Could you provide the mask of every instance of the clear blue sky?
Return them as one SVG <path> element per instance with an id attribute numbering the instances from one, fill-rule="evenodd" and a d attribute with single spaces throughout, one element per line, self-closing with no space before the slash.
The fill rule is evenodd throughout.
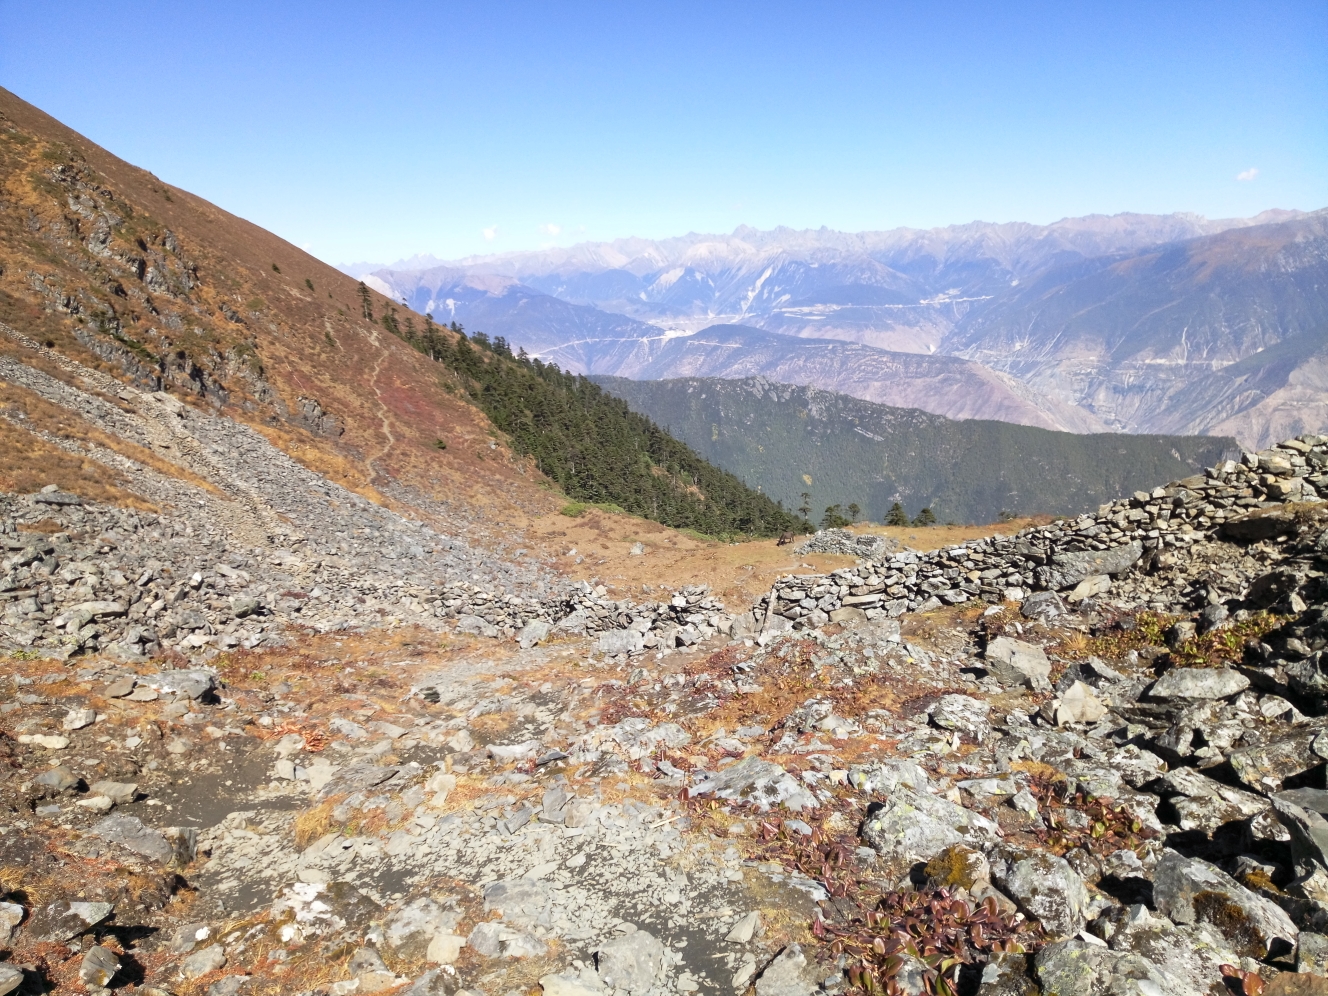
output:
<path id="1" fill-rule="evenodd" d="M 120 155 L 333 261 L 390 260 L 422 251 L 445 257 L 623 236 L 730 230 L 740 223 L 857 230 L 1003 220 L 1047 221 L 1085 213 L 1194 211 L 1212 217 L 1247 215 L 1269 207 L 1328 206 L 1328 3 L 957 4 L 953 3 L 425 3 L 37 3 L 0 0 L 0 83 Z"/>

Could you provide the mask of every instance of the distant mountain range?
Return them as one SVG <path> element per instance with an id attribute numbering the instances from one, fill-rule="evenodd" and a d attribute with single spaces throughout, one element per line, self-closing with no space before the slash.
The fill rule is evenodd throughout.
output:
<path id="1" fill-rule="evenodd" d="M 1092 216 L 1045 225 L 977 223 L 927 231 L 906 229 L 870 233 L 737 229 L 731 236 L 693 235 L 658 241 L 635 239 L 467 259 L 443 265 L 425 256 L 366 273 L 371 263 L 345 268 L 381 291 L 437 316 L 491 332 L 576 371 L 637 377 L 760 375 L 959 418 L 992 418 L 1063 430 L 1232 434 L 1251 447 L 1328 425 L 1328 212 L 1268 211 L 1253 218 L 1213 221 L 1187 214 Z"/>
<path id="2" fill-rule="evenodd" d="M 879 522 L 897 500 L 911 516 L 929 506 L 941 521 L 992 523 L 1001 513 L 1066 515 L 1095 511 L 1099 504 L 1165 479 L 1181 479 L 1240 451 L 1235 439 L 1219 437 L 1104 434 L 1077 435 L 988 420 L 954 421 L 913 408 L 889 407 L 814 388 L 773 383 L 763 378 L 637 380 L 597 376 L 595 380 L 698 452 L 789 507 L 797 508 L 802 492 L 810 493 L 814 519 L 828 505 L 858 503 L 867 517 Z"/>

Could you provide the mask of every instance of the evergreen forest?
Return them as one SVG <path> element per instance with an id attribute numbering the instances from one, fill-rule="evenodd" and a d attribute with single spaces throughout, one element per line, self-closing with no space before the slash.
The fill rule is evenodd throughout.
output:
<path id="1" fill-rule="evenodd" d="M 401 317 L 390 305 L 379 320 L 386 329 L 458 375 L 470 398 L 508 438 L 515 452 L 532 458 L 540 471 L 576 502 L 610 505 L 668 526 L 720 537 L 765 537 L 812 531 L 811 523 L 699 456 L 696 452 L 590 380 L 512 349 L 501 336 L 491 340 L 481 331 L 468 336 L 460 325 L 439 326 L 427 315 L 422 329 L 416 328 L 413 314 Z M 363 300 L 365 317 L 373 318 L 367 292 Z"/>

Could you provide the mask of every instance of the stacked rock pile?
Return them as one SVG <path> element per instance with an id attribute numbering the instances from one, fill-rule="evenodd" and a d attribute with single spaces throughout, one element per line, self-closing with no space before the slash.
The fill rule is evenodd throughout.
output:
<path id="1" fill-rule="evenodd" d="M 600 634 L 599 649 L 610 654 L 628 653 L 648 648 L 668 649 L 690 645 L 731 630 L 733 618 L 706 585 L 685 586 L 666 601 L 638 603 L 608 598 L 607 588 L 579 581 L 559 596 L 542 601 L 491 591 L 477 585 L 446 585 L 438 591 L 436 613 L 445 618 L 456 617 L 458 630 L 492 637 L 516 635 L 526 647 L 543 640 L 555 630 L 576 635 Z"/>
<path id="2" fill-rule="evenodd" d="M 958 604 L 977 598 L 992 602 L 1023 599 L 1031 590 L 1069 591 L 1073 603 L 1111 591 L 1114 579 L 1138 565 L 1145 567 L 1173 562 L 1175 552 L 1218 537 L 1257 538 L 1237 522 L 1257 521 L 1258 510 L 1290 503 L 1320 502 L 1319 491 L 1328 489 L 1328 437 L 1306 435 L 1217 466 L 1210 471 L 1103 505 L 1096 513 L 1023 530 L 1011 537 L 995 536 L 936 551 L 918 553 L 907 550 L 824 575 L 798 575 L 781 578 L 742 625 L 760 629 L 811 628 L 863 614 L 869 618 Z M 1178 591 L 1134 583 L 1131 594 L 1174 599 Z"/>
<path id="3" fill-rule="evenodd" d="M 898 543 L 886 536 L 867 534 L 861 535 L 855 534 L 846 529 L 822 529 L 796 548 L 796 552 L 800 554 L 814 553 L 846 555 L 872 559 L 878 559 L 898 549 Z"/>
<path id="4" fill-rule="evenodd" d="M 283 546 L 249 547 L 203 516 L 168 516 L 85 503 L 75 495 L 49 489 L 33 496 L 0 496 L 0 643 L 62 658 L 98 650 L 128 661 L 143 660 L 169 647 L 194 658 L 237 647 L 252 648 L 279 640 L 289 624 L 325 631 L 405 622 L 496 637 L 523 632 L 537 643 L 556 626 L 578 634 L 625 631 L 603 648 L 609 652 L 687 645 L 728 630 L 731 618 L 704 586 L 690 586 L 663 602 L 641 604 L 609 598 L 604 586 L 552 583 L 535 571 L 496 570 L 491 557 L 403 520 L 401 534 L 375 520 L 333 536 L 307 540 L 291 534 Z M 422 580 L 418 574 L 455 575 L 458 567 L 469 568 L 478 580 Z"/>

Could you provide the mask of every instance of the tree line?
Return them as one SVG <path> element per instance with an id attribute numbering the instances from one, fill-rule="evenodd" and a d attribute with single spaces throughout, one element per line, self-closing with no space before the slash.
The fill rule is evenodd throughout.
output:
<path id="1" fill-rule="evenodd" d="M 576 501 L 617 505 L 625 511 L 676 528 L 690 529 L 710 535 L 763 537 L 813 531 L 810 523 L 706 460 L 585 377 L 562 371 L 558 366 L 512 349 L 505 339 L 476 332 L 468 335 L 458 322 L 442 327 L 428 314 L 419 328 L 412 314 L 401 315 L 389 304 L 375 320 L 369 289 L 361 284 L 362 313 L 427 356 L 457 374 L 470 398 L 508 438 L 515 453 L 531 457 L 540 471 Z"/>

